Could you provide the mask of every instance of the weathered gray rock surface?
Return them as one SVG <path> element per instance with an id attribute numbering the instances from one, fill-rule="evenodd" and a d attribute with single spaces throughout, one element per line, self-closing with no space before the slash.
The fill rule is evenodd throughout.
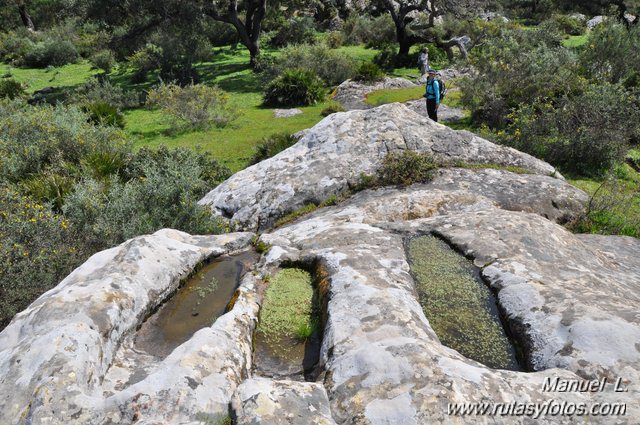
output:
<path id="1" fill-rule="evenodd" d="M 295 108 L 291 108 L 293 109 L 275 109 L 274 112 L 274 116 L 277 118 L 287 118 L 298 115 L 303 113 L 301 109 Z"/>
<path id="2" fill-rule="evenodd" d="M 256 230 L 269 227 L 280 217 L 311 202 L 318 204 L 330 196 L 342 193 L 357 184 L 362 174 L 372 174 L 377 171 L 387 153 L 406 149 L 432 153 L 437 160 L 450 163 L 495 164 L 521 167 L 533 173 L 550 176 L 557 172 L 550 165 L 531 156 L 507 147 L 496 145 L 469 132 L 453 130 L 417 114 L 402 104 L 389 104 L 370 110 L 360 110 L 334 114 L 326 118 L 310 130 L 293 146 L 275 156 L 239 172 L 206 195 L 200 203 L 211 207 L 213 213 L 224 217 L 246 229 Z"/>
<path id="3" fill-rule="evenodd" d="M 0 424 L 29 423 L 63 423 L 72 419 L 79 423 L 104 423 L 108 417 L 104 415 L 110 402 L 101 389 L 109 372 L 123 337 L 134 331 L 148 313 L 168 296 L 199 262 L 209 257 L 236 250 L 248 244 L 253 234 L 241 233 L 213 236 L 192 236 L 173 230 L 163 230 L 151 235 L 139 237 L 94 255 L 55 288 L 44 294 L 10 323 L 0 334 Z M 257 314 L 257 306 L 246 300 L 238 303 L 235 311 L 216 322 L 215 329 L 205 330 L 198 334 L 200 341 L 209 337 L 210 349 L 201 343 L 194 349 L 182 348 L 182 354 L 175 353 L 163 362 L 171 367 L 157 371 L 125 394 L 118 394 L 112 399 L 121 401 L 110 420 L 114 423 L 129 423 L 132 418 L 146 417 L 146 409 L 153 418 L 174 419 L 196 418 L 193 410 L 203 406 L 196 400 L 183 406 L 176 404 L 183 392 L 182 387 L 192 383 L 204 390 L 217 391 L 227 397 L 223 404 L 225 415 L 230 395 L 223 392 L 240 379 L 241 371 L 233 369 L 242 363 L 237 360 L 243 349 L 250 353 L 250 340 L 243 345 L 237 334 L 252 324 L 241 318 L 252 307 Z M 210 407 L 212 397 L 208 395 L 203 404 Z M 246 291 L 253 297 L 254 291 Z"/>
<path id="4" fill-rule="evenodd" d="M 451 416 L 446 412 L 450 403 L 474 402 L 507 403 L 585 403 L 589 408 L 595 403 L 627 403 L 626 416 L 597 417 L 598 423 L 631 423 L 640 413 L 633 401 L 639 396 L 640 358 L 637 342 L 640 337 L 640 319 L 636 313 L 640 304 L 640 261 L 630 257 L 640 246 L 637 240 L 629 238 L 574 235 L 544 217 L 549 209 L 544 203 L 530 203 L 529 187 L 516 191 L 512 181 L 522 177 L 494 170 L 479 172 L 493 174 L 494 184 L 472 184 L 468 187 L 438 183 L 363 192 L 337 207 L 323 209 L 289 226 L 262 235 L 262 240 L 273 245 L 266 261 L 274 263 L 312 257 L 320 258 L 330 272 L 331 290 L 322 354 L 327 376 L 325 380 L 334 419 L 339 423 L 405 424 L 446 423 L 531 423 L 533 417 Z M 467 359 L 440 344 L 416 299 L 404 246 L 405 237 L 427 233 L 437 234 L 474 259 L 498 294 L 499 302 L 525 342 L 529 362 L 537 374 L 494 370 Z M 597 379 L 609 378 L 605 391 L 596 393 L 564 392 L 543 392 L 545 379 Z M 537 423 L 583 423 L 583 417 L 541 415 Z M 615 393 L 612 382 L 619 376 L 630 391 Z M 507 211 L 527 204 L 529 212 Z M 451 170 L 469 181 L 468 171 Z"/>
<path id="5" fill-rule="evenodd" d="M 280 381 L 258 378 L 245 380 L 238 388 L 232 404 L 237 425 L 255 425 L 259 424 L 272 425 L 335 425 L 330 409 L 328 397 L 324 387 L 320 384 L 308 382 Z"/>

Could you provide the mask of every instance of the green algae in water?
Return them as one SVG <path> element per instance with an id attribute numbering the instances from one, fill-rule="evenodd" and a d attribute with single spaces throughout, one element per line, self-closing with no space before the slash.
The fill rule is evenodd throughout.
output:
<path id="1" fill-rule="evenodd" d="M 457 253 L 441 240 L 432 236 L 422 236 L 410 240 L 408 245 L 409 257 L 412 272 L 415 277 L 421 304 L 432 327 L 443 344 L 456 350 L 465 356 L 493 368 L 508 369 L 518 369 L 512 346 L 506 336 L 495 311 L 491 309 L 492 297 L 490 291 L 480 279 L 473 265 L 465 258 Z"/>
<path id="2" fill-rule="evenodd" d="M 287 377 L 294 379 L 313 378 L 310 374 L 319 359 L 320 329 L 319 308 L 311 274 L 301 269 L 289 268 L 280 271 L 272 278 L 266 291 L 255 338 L 254 365 L 256 372 L 262 376 Z"/>
<path id="3" fill-rule="evenodd" d="M 291 268 L 282 270 L 275 275 L 266 291 L 264 303 L 258 328 L 258 332 L 262 333 L 267 341 L 276 341 L 283 337 L 294 338 L 299 337 L 302 329 L 309 330 L 315 327 L 313 299 L 314 293 L 311 274 L 301 269 Z"/>

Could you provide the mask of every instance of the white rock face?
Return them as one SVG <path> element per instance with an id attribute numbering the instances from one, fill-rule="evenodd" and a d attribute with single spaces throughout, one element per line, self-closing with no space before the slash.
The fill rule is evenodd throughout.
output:
<path id="1" fill-rule="evenodd" d="M 402 104 L 390 104 L 369 110 L 361 110 L 332 114 L 303 135 L 298 143 L 275 156 L 239 172 L 210 192 L 199 203 L 211 207 L 213 214 L 223 216 L 244 229 L 253 230 L 268 228 L 280 217 L 311 202 L 318 204 L 330 196 L 342 193 L 357 184 L 362 174 L 372 174 L 377 171 L 388 152 L 410 150 L 432 153 L 439 161 L 519 166 L 535 174 L 553 175 L 557 172 L 549 164 L 507 147 L 496 145 L 465 131 L 456 131 L 417 114 Z"/>
<path id="2" fill-rule="evenodd" d="M 244 233 L 199 237 L 168 229 L 127 241 L 119 246 L 94 255 L 53 289 L 44 294 L 22 313 L 18 314 L 0 336 L 0 424 L 30 423 L 60 423 L 73 418 L 79 423 L 100 423 L 104 401 L 101 387 L 123 337 L 134 331 L 148 313 L 173 291 L 198 263 L 207 258 L 238 249 L 249 244 L 252 234 Z M 174 367 L 170 375 L 164 370 L 154 378 L 148 378 L 147 389 L 152 387 L 152 392 L 137 391 L 131 399 L 151 398 L 164 388 L 176 390 L 173 384 L 167 387 L 167 382 L 184 380 L 187 373 Z M 222 332 L 225 327 L 236 333 L 243 328 L 220 319 L 215 326 Z M 119 414 L 133 416 L 141 407 L 130 401 Z M 180 417 L 179 406 L 169 409 L 167 404 L 164 412 L 157 411 L 153 414 Z M 206 366 L 202 366 L 199 378 L 207 377 Z M 172 362 L 185 364 L 186 358 L 180 357 Z M 166 402 L 172 397 L 165 393 L 162 400 Z M 232 353 L 218 353 L 233 359 Z M 233 337 L 233 346 L 241 346 Z M 240 303 L 237 309 L 247 308 Z M 221 378 L 218 383 L 229 381 Z"/>
<path id="3" fill-rule="evenodd" d="M 574 235 L 548 219 L 549 209 L 545 202 L 530 202 L 544 191 L 554 192 L 569 211 L 586 200 L 583 194 L 560 181 L 544 189 L 534 180 L 524 183 L 528 178 L 549 179 L 541 176 L 520 176 L 502 171 L 443 170 L 433 183 L 400 189 L 389 188 L 359 193 L 344 204 L 317 211 L 297 222 L 260 237 L 280 253 L 272 262 L 317 258 L 328 268 L 331 284 L 322 356 L 327 374 L 325 380 L 333 417 L 337 423 L 389 424 L 460 423 L 532 423 L 532 416 L 450 416 L 447 412 L 450 403 L 475 402 L 508 403 L 626 403 L 626 416 L 597 417 L 597 423 L 631 424 L 640 412 L 634 401 L 640 396 L 640 389 L 634 384 L 640 380 L 640 319 L 636 313 L 640 307 L 640 260 L 631 257 L 640 249 L 638 240 L 627 237 Z M 404 246 L 404 238 L 427 233 L 439 235 L 481 266 L 485 278 L 497 291 L 499 303 L 525 344 L 532 373 L 493 370 L 468 359 L 440 343 L 417 301 Z M 604 392 L 544 392 L 544 382 L 556 380 L 608 379 Z M 541 415 L 535 423 L 583 423 L 585 417 Z M 613 382 L 619 377 L 629 392 L 615 392 Z"/>

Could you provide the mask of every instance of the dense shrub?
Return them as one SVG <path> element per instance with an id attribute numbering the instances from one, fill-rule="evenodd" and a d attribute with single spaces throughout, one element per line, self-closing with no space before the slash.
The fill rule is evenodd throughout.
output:
<path id="1" fill-rule="evenodd" d="M 0 236 L 0 326 L 4 326 L 16 312 L 21 310 L 43 292 L 51 288 L 93 252 L 118 244 L 131 237 L 169 227 L 194 233 L 210 233 L 224 230 L 208 209 L 197 204 L 198 199 L 230 175 L 229 170 L 206 155 L 187 149 L 142 149 L 135 153 L 121 131 L 108 127 L 90 125 L 87 115 L 75 107 L 29 106 L 17 101 L 0 100 Z"/>
<path id="2" fill-rule="evenodd" d="M 70 225 L 68 220 L 56 214 L 48 207 L 31 198 L 22 195 L 5 185 L 0 185 L 0 329 L 6 326 L 15 314 L 27 307 L 33 300 L 56 284 L 89 256 L 81 241 L 81 237 Z"/>
<path id="3" fill-rule="evenodd" d="M 114 106 L 121 110 L 138 107 L 141 103 L 140 94 L 133 91 L 126 91 L 119 86 L 112 84 L 109 79 L 103 78 L 92 78 L 77 89 L 72 98 L 77 104 L 84 105 L 99 102 L 104 102 Z"/>
<path id="4" fill-rule="evenodd" d="M 353 79 L 357 81 L 368 83 L 372 83 L 380 81 L 384 79 L 385 75 L 378 65 L 369 62 L 362 63 Z"/>
<path id="5" fill-rule="evenodd" d="M 281 54 L 276 58 L 271 61 L 264 61 L 264 73 L 266 81 L 270 81 L 282 74 L 286 69 L 295 68 L 300 68 L 317 74 L 324 82 L 328 86 L 335 86 L 354 76 L 357 68 L 357 64 L 355 60 L 344 53 L 333 50 L 323 44 L 305 45 L 290 46 L 282 50 Z"/>
<path id="6" fill-rule="evenodd" d="M 95 124 L 99 125 L 116 126 L 114 127 L 124 128 L 125 124 L 124 117 L 117 107 L 106 102 L 98 102 L 90 103 L 83 107 L 88 116 L 90 121 Z"/>
<path id="7" fill-rule="evenodd" d="M 0 60 L 7 63 L 12 63 L 16 65 L 21 65 L 24 59 L 24 57 L 33 47 L 37 36 L 23 28 L 16 31 L 11 31 L 4 33 L 0 33 Z"/>
<path id="8" fill-rule="evenodd" d="M 271 47 L 278 48 L 295 44 L 314 44 L 316 33 L 315 23 L 312 17 L 294 17 L 288 20 L 284 20 L 278 25 L 276 30 L 270 33 L 268 43 Z"/>
<path id="9" fill-rule="evenodd" d="M 555 14 L 551 19 L 560 29 L 564 33 L 570 35 L 579 35 L 583 34 L 586 30 L 586 23 L 574 17 L 568 16 L 569 15 Z"/>
<path id="10" fill-rule="evenodd" d="M 561 36 L 542 28 L 531 30 L 519 30 L 505 29 L 500 37 L 490 40 L 477 52 L 473 63 L 478 72 L 477 77 L 464 79 L 458 82 L 463 91 L 462 101 L 472 112 L 473 119 L 478 123 L 486 124 L 492 128 L 502 128 L 507 122 L 507 116 L 513 108 L 526 104 L 554 102 L 563 96 L 578 93 L 584 88 L 585 80 L 577 77 L 577 59 L 574 53 L 561 45 Z"/>
<path id="11" fill-rule="evenodd" d="M 510 144 L 519 149 L 545 159 L 567 170 L 584 175 L 600 174 L 624 158 L 628 149 L 629 140 L 637 130 L 640 119 L 640 111 L 626 92 L 619 87 L 603 84 L 591 86 L 583 93 L 574 97 L 562 99 L 556 109 L 550 105 L 524 105 L 510 116 L 511 122 L 503 136 L 504 142 Z"/>
<path id="12" fill-rule="evenodd" d="M 385 44 L 380 50 L 373 59 L 373 63 L 386 70 L 391 70 L 395 68 L 406 67 L 412 68 L 417 67 L 418 61 L 418 53 L 416 52 L 409 54 L 399 54 L 397 44 Z M 433 63 L 432 58 L 430 53 L 429 64 Z"/>
<path id="13" fill-rule="evenodd" d="M 109 73 L 112 69 L 116 63 L 115 55 L 112 51 L 107 49 L 103 49 L 91 55 L 90 60 L 93 65 L 97 68 Z"/>
<path id="14" fill-rule="evenodd" d="M 610 20 L 598 26 L 590 33 L 587 43 L 588 48 L 581 53 L 580 61 L 588 76 L 594 79 L 604 80 L 614 84 L 631 78 L 635 75 L 640 74 L 640 26 L 636 25 L 632 26 L 628 29 L 623 25 Z"/>
<path id="15" fill-rule="evenodd" d="M 321 113 L 322 116 L 325 117 L 334 113 L 341 112 L 345 112 L 345 108 L 343 107 L 341 103 L 333 101 L 329 103 L 329 105 L 322 110 Z"/>
<path id="16" fill-rule="evenodd" d="M 229 105 L 227 94 L 218 88 L 199 84 L 192 84 L 182 87 L 172 83 L 170 84 L 162 83 L 148 93 L 147 105 L 158 107 L 172 118 L 172 125 L 174 129 L 205 129 L 213 125 L 217 127 L 223 127 L 230 123 L 236 116 L 236 110 Z"/>
<path id="17" fill-rule="evenodd" d="M 0 98 L 7 98 L 12 100 L 20 97 L 24 96 L 25 92 L 24 86 L 19 82 L 13 79 L 0 79 Z"/>
<path id="18" fill-rule="evenodd" d="M 113 127 L 94 126 L 89 121 L 87 116 L 78 108 L 46 105 L 34 107 L 29 107 L 19 102 L 0 101 L 0 158 L 0 181 L 17 182 L 33 176 L 48 172 L 59 175 L 79 177 L 82 173 L 80 168 L 87 157 L 107 152 L 111 157 L 124 158 L 131 150 L 130 144 L 122 131 Z"/>
<path id="19" fill-rule="evenodd" d="M 326 95 L 325 88 L 322 81 L 314 72 L 303 69 L 294 68 L 285 70 L 282 75 L 278 77 L 268 84 L 264 93 L 264 103 L 268 106 L 302 106 L 313 105 L 323 100 Z"/>
<path id="20" fill-rule="evenodd" d="M 353 14 L 346 20 L 343 26 L 342 31 L 345 37 L 345 43 L 353 45 L 364 44 L 368 47 L 373 48 L 380 48 L 388 44 L 395 42 L 396 38 L 395 26 L 391 16 L 387 13 L 374 18 Z"/>
<path id="21" fill-rule="evenodd" d="M 159 68 L 162 60 L 163 49 L 151 43 L 147 43 L 145 46 L 137 50 L 131 55 L 127 57 L 127 61 L 134 70 L 134 81 L 139 82 L 144 81 L 149 73 L 150 72 Z"/>
<path id="22" fill-rule="evenodd" d="M 405 150 L 400 153 L 391 152 L 385 158 L 376 178 L 376 183 L 381 186 L 394 185 L 408 185 L 416 183 L 427 182 L 433 178 L 433 173 L 437 166 L 436 162 L 430 154 L 409 150 Z"/>
<path id="23" fill-rule="evenodd" d="M 88 243 L 93 249 L 100 249 L 114 245 L 134 236 L 153 232 L 166 227 L 178 229 L 194 234 L 218 233 L 223 230 L 219 222 L 212 218 L 210 210 L 204 206 L 198 205 L 197 201 L 213 187 L 206 178 L 213 174 L 207 168 L 207 160 L 184 148 L 177 154 L 167 149 L 155 156 L 155 160 L 147 161 L 154 156 L 147 152 L 143 154 L 144 162 L 140 160 L 136 161 L 141 175 L 137 178 L 124 181 L 113 177 L 106 181 L 86 179 L 67 197 L 63 208 L 65 215 L 73 226 L 82 232 Z"/>
<path id="24" fill-rule="evenodd" d="M 76 62 L 79 58 L 79 54 L 73 43 L 67 40 L 47 39 L 34 45 L 32 49 L 27 52 L 24 57 L 24 64 L 30 67 L 43 68 L 50 66 L 61 66 L 67 64 Z"/>
<path id="25" fill-rule="evenodd" d="M 294 145 L 299 140 L 294 135 L 286 133 L 280 133 L 262 139 L 260 143 L 257 145 L 255 153 L 250 160 L 250 165 L 252 165 L 274 156 L 280 152 Z"/>
<path id="26" fill-rule="evenodd" d="M 332 49 L 336 49 L 341 47 L 345 44 L 346 40 L 345 35 L 340 31 L 331 31 L 326 33 L 324 41 L 328 47 Z"/>

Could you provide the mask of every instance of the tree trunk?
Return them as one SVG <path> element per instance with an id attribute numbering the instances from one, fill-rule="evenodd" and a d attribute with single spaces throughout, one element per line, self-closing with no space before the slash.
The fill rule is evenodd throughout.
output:
<path id="1" fill-rule="evenodd" d="M 250 66 L 255 70 L 259 67 L 258 58 L 260 54 L 260 50 L 258 44 L 256 43 L 249 43 L 249 46 L 247 46 L 249 50 L 250 54 Z"/>
<path id="2" fill-rule="evenodd" d="M 35 31 L 35 27 L 26 7 L 26 4 L 20 4 L 19 7 L 19 12 L 24 26 L 30 31 Z"/>

